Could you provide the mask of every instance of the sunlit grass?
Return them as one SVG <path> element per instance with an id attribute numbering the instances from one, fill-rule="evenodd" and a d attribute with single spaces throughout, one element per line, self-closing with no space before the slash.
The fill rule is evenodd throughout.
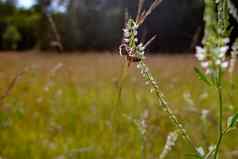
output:
<path id="1" fill-rule="evenodd" d="M 149 90 L 144 90 L 143 80 L 138 80 L 136 71 L 133 67 L 129 68 L 130 73 L 123 84 L 121 100 L 118 105 L 118 89 L 117 85 L 122 63 L 118 57 L 109 54 L 69 55 L 50 55 L 26 53 L 18 54 L 0 54 L 0 88 L 3 93 L 7 85 L 17 72 L 26 67 L 30 68 L 17 83 L 10 96 L 6 98 L 4 103 L 1 107 L 0 118 L 0 157 L 8 159 L 40 159 L 44 158 L 49 159 L 77 158 L 88 159 L 122 159 L 140 158 L 140 135 L 136 127 L 127 117 L 139 119 L 145 110 L 149 111 L 146 151 L 147 158 L 158 158 L 163 148 L 167 134 L 175 129 L 167 119 L 167 115 L 161 111 L 156 100 Z M 173 110 L 184 123 L 195 142 L 204 145 L 215 143 L 216 122 L 215 110 L 217 105 L 215 92 L 207 87 L 197 80 L 193 71 L 195 60 L 189 55 L 164 56 L 149 56 L 147 61 L 156 77 L 160 77 L 160 84 Z M 180 138 L 174 149 L 168 158 L 184 159 L 192 151 Z M 233 132 L 230 137 L 225 138 L 224 150 L 229 153 L 224 153 L 222 158 L 232 159 L 232 152 L 237 149 L 236 145 L 238 141 L 237 132 Z M 210 109 L 208 127 L 202 123 L 201 114 L 202 109 Z M 225 92 L 225 109 L 231 109 L 228 92 Z M 233 102 L 238 102 L 236 97 Z"/>

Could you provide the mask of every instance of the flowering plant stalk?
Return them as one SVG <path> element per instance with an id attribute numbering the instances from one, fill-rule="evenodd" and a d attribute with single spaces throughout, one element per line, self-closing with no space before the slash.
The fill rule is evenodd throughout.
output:
<path id="1" fill-rule="evenodd" d="M 123 41 L 119 48 L 120 55 L 122 56 L 126 56 L 127 57 L 128 67 L 133 63 L 137 63 L 137 68 L 140 72 L 145 81 L 146 85 L 150 86 L 150 91 L 155 93 L 156 96 L 163 110 L 164 111 L 168 114 L 169 118 L 171 121 L 176 127 L 183 137 L 187 142 L 193 149 L 197 156 L 199 154 L 196 147 L 193 143 L 191 138 L 188 134 L 182 123 L 179 121 L 175 114 L 169 106 L 169 105 L 165 97 L 160 89 L 158 82 L 155 79 L 149 69 L 144 62 L 145 56 L 145 50 L 150 43 L 157 37 L 155 36 L 153 37 L 148 41 L 144 44 L 139 42 L 139 40 L 137 36 L 139 27 L 142 25 L 145 20 L 152 12 L 161 2 L 161 0 L 155 0 L 151 6 L 148 10 L 149 11 L 142 11 L 143 5 L 143 0 L 139 1 L 138 13 L 136 19 L 130 18 L 127 22 L 123 31 L 124 32 Z"/>
<path id="2" fill-rule="evenodd" d="M 238 113 L 228 118 L 226 128 L 223 123 L 224 118 L 223 97 L 223 80 L 225 71 L 229 69 L 231 76 L 234 71 L 238 49 L 238 42 L 236 41 L 230 50 L 229 44 L 231 43 L 229 38 L 231 31 L 229 21 L 229 12 L 232 9 L 230 0 L 205 0 L 205 11 L 204 13 L 205 29 L 204 37 L 202 42 L 203 46 L 196 47 L 196 56 L 201 65 L 201 69 L 195 67 L 195 71 L 200 79 L 215 89 L 218 95 L 218 102 L 219 106 L 218 115 L 218 135 L 216 144 L 209 147 L 209 152 L 206 154 L 202 147 L 196 147 L 182 124 L 171 109 L 165 97 L 160 88 L 159 84 L 155 79 L 149 69 L 144 62 L 145 56 L 145 50 L 150 43 L 156 38 L 156 36 L 152 37 L 149 41 L 144 44 L 138 39 L 138 30 L 145 20 L 160 3 L 160 0 L 155 0 L 148 11 L 142 11 L 144 0 L 140 0 L 139 4 L 137 17 L 135 19 L 131 18 L 128 20 L 123 31 L 124 32 L 123 41 L 119 48 L 120 56 L 126 56 L 128 67 L 133 63 L 136 63 L 137 67 L 149 88 L 151 92 L 154 92 L 162 108 L 168 115 L 172 123 L 176 126 L 177 130 L 193 149 L 195 153 L 194 157 L 201 159 L 209 159 L 212 157 L 216 159 L 218 158 L 224 136 L 234 129 L 238 123 Z M 231 59 L 228 59 L 226 55 L 231 49 Z M 233 13 L 236 11 L 233 7 Z"/>
<path id="3" fill-rule="evenodd" d="M 224 127 L 223 122 L 224 117 L 223 98 L 223 81 L 224 81 L 223 77 L 225 72 L 228 68 L 230 64 L 230 71 L 231 77 L 234 70 L 236 59 L 237 53 L 235 45 L 233 47 L 232 56 L 231 60 L 228 60 L 226 55 L 230 49 L 228 44 L 230 43 L 229 37 L 231 32 L 230 28 L 229 19 L 229 11 L 230 1 L 226 0 L 219 0 L 215 2 L 214 0 L 205 0 L 205 11 L 204 15 L 205 27 L 205 35 L 203 41 L 203 47 L 196 47 L 196 56 L 201 65 L 205 72 L 205 73 L 196 67 L 195 70 L 199 78 L 209 85 L 215 88 L 217 92 L 218 96 L 219 109 L 218 114 L 218 133 L 217 142 L 213 151 L 209 156 L 213 156 L 214 159 L 218 158 L 224 136 L 232 129 L 237 121 L 238 115 L 237 114 L 229 118 L 228 123 L 226 128 Z"/>
<path id="4" fill-rule="evenodd" d="M 166 143 L 163 150 L 160 155 L 159 159 L 165 159 L 167 155 L 172 149 L 175 145 L 177 140 L 177 136 L 178 137 L 176 130 L 175 132 L 171 132 L 168 134 Z"/>

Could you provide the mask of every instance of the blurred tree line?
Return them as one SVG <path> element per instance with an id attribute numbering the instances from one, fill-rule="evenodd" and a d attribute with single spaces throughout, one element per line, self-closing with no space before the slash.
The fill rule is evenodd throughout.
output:
<path id="1" fill-rule="evenodd" d="M 0 48 L 1 50 L 6 49 L 18 49 L 16 50 L 30 49 L 34 47 L 37 43 L 38 33 L 39 28 L 40 14 L 38 10 L 37 12 L 37 8 L 33 7 L 32 8 L 28 10 L 16 8 L 15 3 L 15 1 L 9 0 L 5 2 L 0 1 Z"/>
<path id="2" fill-rule="evenodd" d="M 53 0 L 37 0 L 35 5 L 28 9 L 21 8 L 17 7 L 17 2 L 14 0 L 5 0 L 4 2 L 0 0 L 0 50 L 24 50 L 36 48 L 46 50 L 52 47 L 58 46 L 57 43 L 62 43 L 64 50 L 95 49 L 99 50 L 108 49 L 116 49 L 121 41 L 122 33 L 121 29 L 123 28 L 126 10 L 130 16 L 135 16 L 137 9 L 137 0 Z M 203 0 L 164 0 L 156 11 L 149 17 L 147 22 L 143 26 L 140 34 L 142 39 L 147 40 L 154 34 L 158 34 L 158 38 L 151 46 L 150 50 L 169 51 L 189 51 L 200 42 L 203 31 Z M 152 0 L 146 0 L 145 7 L 148 7 Z"/>

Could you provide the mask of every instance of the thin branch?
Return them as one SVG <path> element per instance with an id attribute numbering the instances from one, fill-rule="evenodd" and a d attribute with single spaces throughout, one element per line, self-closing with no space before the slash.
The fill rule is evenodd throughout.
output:
<path id="1" fill-rule="evenodd" d="M 147 47 L 148 46 L 156 39 L 157 35 L 155 35 L 148 41 L 147 42 L 144 46 L 146 49 Z"/>
<path id="2" fill-rule="evenodd" d="M 55 23 L 51 15 L 48 14 L 46 15 L 50 24 L 52 30 L 54 34 L 56 41 L 55 42 L 57 43 L 55 43 L 57 47 L 58 47 L 60 52 L 64 51 L 63 50 L 63 48 L 60 35 L 59 34 Z"/>
<path id="3" fill-rule="evenodd" d="M 60 53 L 61 52 L 63 51 L 63 47 L 61 37 L 56 26 L 56 24 L 54 20 L 53 19 L 52 15 L 48 13 L 47 9 L 47 5 L 45 4 L 44 3 L 42 7 L 43 13 L 47 18 L 48 21 L 50 25 L 50 27 L 54 35 L 55 39 L 56 40 L 52 42 L 52 46 L 53 45 L 58 48 Z"/>
<path id="4" fill-rule="evenodd" d="M 155 0 L 147 11 L 140 15 L 139 25 L 140 23 L 140 25 L 144 23 L 145 20 L 154 10 L 155 9 L 159 6 L 162 1 L 163 0 Z"/>
<path id="5" fill-rule="evenodd" d="M 24 73 L 25 75 L 26 70 L 25 70 L 23 71 L 22 71 L 16 74 L 15 76 L 11 81 L 7 87 L 7 88 L 3 94 L 4 95 L 0 96 L 0 106 L 1 106 L 6 97 L 10 96 L 12 90 L 16 84 L 19 79 L 23 76 Z"/>
<path id="6" fill-rule="evenodd" d="M 140 20 L 141 14 L 143 8 L 144 0 L 139 0 L 138 8 L 136 20 L 138 22 Z"/>

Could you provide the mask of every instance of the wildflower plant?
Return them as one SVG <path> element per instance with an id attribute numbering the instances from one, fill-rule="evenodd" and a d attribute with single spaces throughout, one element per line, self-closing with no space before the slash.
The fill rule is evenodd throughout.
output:
<path id="1" fill-rule="evenodd" d="M 205 11 L 204 15 L 205 27 L 205 34 L 202 43 L 203 43 L 203 47 L 198 46 L 196 49 L 196 57 L 200 63 L 201 66 L 204 71 L 203 71 L 198 68 L 194 68 L 199 78 L 207 84 L 212 87 L 217 91 L 218 97 L 219 108 L 218 115 L 218 133 L 217 142 L 213 151 L 209 153 L 214 159 L 218 158 L 224 136 L 232 129 L 233 129 L 235 124 L 237 124 L 238 114 L 234 115 L 228 119 L 228 123 L 226 127 L 223 125 L 224 115 L 223 96 L 224 74 L 228 69 L 231 74 L 234 70 L 236 60 L 237 52 L 236 44 L 233 45 L 232 49 L 229 48 L 230 41 L 229 37 L 231 32 L 231 27 L 229 23 L 229 7 L 234 15 L 234 8 L 231 10 L 231 1 L 227 0 L 220 0 L 216 1 L 212 0 L 205 0 Z M 231 59 L 228 59 L 227 55 L 231 49 Z"/>
<path id="2" fill-rule="evenodd" d="M 215 81 L 217 77 L 217 72 L 222 71 L 220 72 L 225 71 L 228 67 L 229 63 L 227 59 L 226 58 L 226 54 L 229 49 L 229 34 L 227 30 L 228 28 L 229 23 L 227 10 L 222 8 L 223 5 L 227 6 L 225 2 L 221 1 L 218 5 L 218 9 L 219 13 L 217 15 L 215 9 L 216 9 L 216 5 L 215 1 L 211 0 L 205 0 L 205 6 L 204 20 L 206 24 L 205 25 L 205 30 L 203 42 L 203 47 L 198 46 L 197 48 L 196 46 L 196 56 L 200 63 L 202 68 L 204 69 L 206 74 L 209 75 L 215 83 Z M 227 22 L 224 22 L 220 19 L 225 19 L 223 20 Z M 223 2 L 225 4 L 219 4 Z"/>
<path id="3" fill-rule="evenodd" d="M 169 105 L 164 95 L 160 89 L 159 84 L 155 79 L 150 71 L 150 70 L 144 62 L 145 56 L 145 51 L 147 47 L 156 37 L 157 36 L 154 36 L 144 44 L 139 41 L 138 36 L 138 30 L 145 20 L 152 12 L 162 1 L 160 0 L 155 0 L 147 11 L 143 11 L 142 12 L 144 0 L 140 0 L 139 3 L 138 11 L 137 16 L 135 19 L 131 18 L 127 21 L 124 29 L 123 30 L 124 34 L 123 35 L 123 39 L 122 43 L 119 48 L 119 52 L 121 56 L 126 56 L 129 67 L 132 63 L 136 63 L 136 66 L 145 81 L 145 83 L 150 89 L 151 93 L 155 93 L 156 96 L 158 100 L 163 111 L 167 113 L 172 123 L 176 126 L 177 130 L 177 132 L 181 134 L 182 136 L 193 149 L 196 155 L 200 155 L 199 154 L 196 147 L 193 143 L 191 138 L 188 134 L 182 123 L 179 121 L 175 114 L 169 106 Z"/>
<path id="4" fill-rule="evenodd" d="M 167 140 L 162 152 L 161 153 L 159 159 L 165 159 L 166 157 L 175 145 L 178 137 L 178 135 L 176 131 L 174 132 L 170 132 L 167 137 Z"/>

